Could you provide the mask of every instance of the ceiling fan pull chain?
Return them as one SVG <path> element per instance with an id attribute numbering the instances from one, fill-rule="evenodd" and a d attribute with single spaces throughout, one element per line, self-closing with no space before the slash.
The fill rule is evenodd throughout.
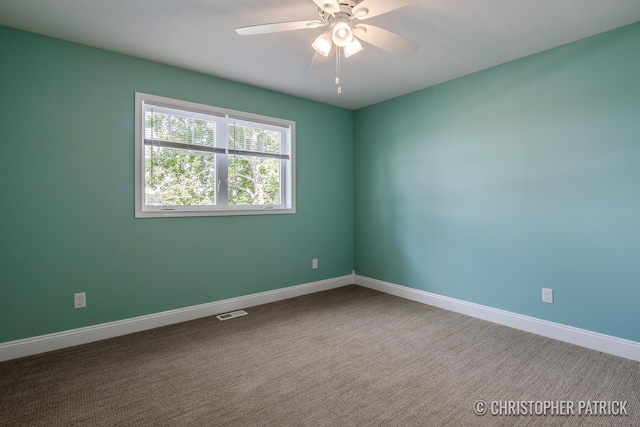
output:
<path id="1" fill-rule="evenodd" d="M 336 47 L 336 73 L 335 84 L 339 86 L 339 47 Z"/>
<path id="2" fill-rule="evenodd" d="M 338 94 L 341 94 L 340 77 L 340 47 L 336 46 L 336 77 L 335 82 L 337 86 L 338 84 Z"/>

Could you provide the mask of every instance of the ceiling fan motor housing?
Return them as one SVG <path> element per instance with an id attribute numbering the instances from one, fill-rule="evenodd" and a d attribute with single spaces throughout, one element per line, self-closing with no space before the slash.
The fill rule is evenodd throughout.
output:
<path id="1" fill-rule="evenodd" d="M 323 21 L 331 24 L 334 19 L 339 17 L 344 18 L 349 22 L 356 18 L 360 19 L 365 17 L 368 12 L 369 11 L 365 8 L 360 9 L 354 16 L 353 10 L 359 2 L 347 0 L 339 1 L 339 10 L 335 10 L 334 6 L 330 4 L 325 4 L 322 8 L 318 7 L 318 14 Z"/>

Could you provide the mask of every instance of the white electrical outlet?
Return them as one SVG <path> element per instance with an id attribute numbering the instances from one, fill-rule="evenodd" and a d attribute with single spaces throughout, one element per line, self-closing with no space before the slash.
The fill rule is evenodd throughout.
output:
<path id="1" fill-rule="evenodd" d="M 317 269 L 318 267 L 318 259 L 313 259 L 312 262 L 312 267 L 313 269 Z"/>
<path id="2" fill-rule="evenodd" d="M 553 289 L 547 288 L 542 288 L 542 302 L 553 304 Z"/>
<path id="3" fill-rule="evenodd" d="M 80 293 L 75 293 L 74 296 L 74 309 L 83 308 L 87 307 L 86 306 L 86 294 L 87 293 L 84 292 Z"/>

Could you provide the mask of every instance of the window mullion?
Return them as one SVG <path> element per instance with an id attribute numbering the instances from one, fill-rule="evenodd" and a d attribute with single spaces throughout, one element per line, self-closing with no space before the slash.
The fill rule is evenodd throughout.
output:
<path id="1" fill-rule="evenodd" d="M 221 207 L 225 207 L 228 206 L 228 156 L 227 152 L 228 146 L 228 127 L 227 120 L 223 119 L 221 120 L 216 120 L 216 146 L 224 150 L 226 152 L 216 154 L 216 204 Z"/>
<path id="2" fill-rule="evenodd" d="M 290 199 L 290 194 L 289 177 L 287 172 L 287 168 L 282 160 L 280 162 L 280 187 L 281 203 L 286 203 L 285 201 Z M 283 153 L 287 153 L 286 159 L 290 161 L 290 153 L 289 149 L 290 143 L 289 139 L 284 132 L 280 132 L 280 145 L 281 143 L 280 152 Z"/>

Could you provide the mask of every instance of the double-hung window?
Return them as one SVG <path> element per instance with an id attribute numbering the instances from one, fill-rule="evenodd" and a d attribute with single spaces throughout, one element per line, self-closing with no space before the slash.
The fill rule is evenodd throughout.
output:
<path id="1" fill-rule="evenodd" d="M 136 93 L 135 178 L 136 217 L 239 215 L 254 214 L 295 213 L 295 122 L 140 93 Z"/>

